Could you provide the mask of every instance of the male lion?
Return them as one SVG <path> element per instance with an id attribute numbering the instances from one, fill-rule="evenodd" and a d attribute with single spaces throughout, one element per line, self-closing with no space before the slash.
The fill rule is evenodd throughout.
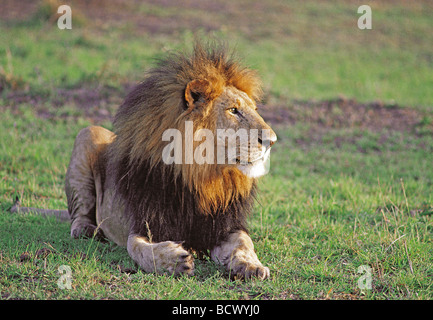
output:
<path id="1" fill-rule="evenodd" d="M 66 177 L 65 187 L 71 221 L 71 237 L 88 236 L 103 236 L 127 248 L 129 255 L 145 272 L 163 272 L 192 275 L 194 271 L 193 250 L 199 254 L 210 254 L 211 259 L 225 266 L 233 277 L 242 278 L 258 277 L 264 279 L 269 277 L 269 270 L 258 259 L 246 227 L 246 217 L 252 207 L 255 194 L 256 178 L 266 172 L 263 168 L 267 159 L 270 147 L 276 140 L 276 135 L 257 112 L 256 102 L 260 98 L 261 86 L 255 72 L 242 67 L 220 47 L 196 44 L 192 55 L 172 54 L 158 63 L 156 67 L 148 72 L 145 80 L 130 92 L 114 117 L 114 133 L 98 126 L 91 126 L 80 131 L 76 139 Z M 186 151 L 182 156 L 182 163 L 165 163 L 163 156 L 167 141 L 163 141 L 162 136 L 167 129 L 175 129 L 185 133 L 185 121 L 192 121 L 195 130 L 207 129 L 216 134 L 217 129 L 258 129 L 257 142 L 240 146 L 237 138 L 236 151 L 248 149 L 248 161 L 240 161 L 237 157 L 233 163 L 193 163 L 186 161 Z M 189 147 L 187 139 L 182 144 L 183 151 Z M 193 149 L 201 141 L 193 140 Z"/>

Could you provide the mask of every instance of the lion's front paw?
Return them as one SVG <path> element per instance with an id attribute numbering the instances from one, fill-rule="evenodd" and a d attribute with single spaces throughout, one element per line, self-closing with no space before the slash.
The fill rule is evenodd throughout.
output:
<path id="1" fill-rule="evenodd" d="M 152 251 L 154 266 L 157 272 L 163 273 L 176 274 L 174 275 L 185 274 L 191 276 L 194 274 L 194 260 L 191 254 L 183 248 L 181 244 L 171 241 L 167 241 L 159 243 L 153 245 Z"/>
<path id="2" fill-rule="evenodd" d="M 258 278 L 264 280 L 270 276 L 270 271 L 268 267 L 264 267 L 260 262 L 254 263 L 243 261 L 241 262 L 236 262 L 231 265 L 230 270 L 230 276 L 234 279 L 243 279 Z"/>
<path id="3" fill-rule="evenodd" d="M 229 234 L 226 241 L 222 242 L 220 245 L 215 247 L 211 252 L 212 261 L 213 260 L 226 266 L 230 274 L 231 278 L 238 279 L 245 279 L 254 278 L 265 279 L 270 276 L 270 272 L 269 268 L 263 266 L 257 257 L 252 241 L 248 234 L 244 231 L 238 231 Z"/>
<path id="4" fill-rule="evenodd" d="M 144 271 L 149 272 L 166 273 L 178 275 L 180 274 L 193 275 L 194 271 L 194 260 L 191 254 L 183 248 L 179 242 L 167 241 L 156 243 L 152 243 L 147 240 L 147 238 L 133 234 L 128 237 L 127 248 L 128 252 L 133 259 Z"/>

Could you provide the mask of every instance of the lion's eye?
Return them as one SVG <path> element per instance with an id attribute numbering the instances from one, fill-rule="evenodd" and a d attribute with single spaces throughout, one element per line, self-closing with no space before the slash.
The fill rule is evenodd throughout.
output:
<path id="1" fill-rule="evenodd" d="M 230 108 L 229 111 L 230 112 L 233 114 L 238 114 L 239 113 L 237 108 Z"/>

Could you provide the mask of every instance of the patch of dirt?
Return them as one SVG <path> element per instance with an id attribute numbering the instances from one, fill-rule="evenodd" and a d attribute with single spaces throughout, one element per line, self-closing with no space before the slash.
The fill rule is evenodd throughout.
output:
<path id="1" fill-rule="evenodd" d="M 259 108 L 260 113 L 265 120 L 276 128 L 281 127 L 299 125 L 304 125 L 307 129 L 305 136 L 295 139 L 296 144 L 307 147 L 313 143 L 323 143 L 323 135 L 332 130 L 342 130 L 333 138 L 335 146 L 339 147 L 344 143 L 355 143 L 358 139 L 362 139 L 362 132 L 367 131 L 373 133 L 378 133 L 380 137 L 377 142 L 376 151 L 380 151 L 380 146 L 388 143 L 392 132 L 399 132 L 413 135 L 418 137 L 426 134 L 433 135 L 433 117 L 414 108 L 395 105 L 388 105 L 381 102 L 361 103 L 351 99 L 338 98 L 338 99 L 319 101 L 295 101 L 286 105 L 267 105 Z M 359 134 L 350 134 L 346 136 L 341 133 L 345 129 L 359 129 Z M 359 146 L 359 152 L 365 152 L 363 148 Z"/>
<path id="2" fill-rule="evenodd" d="M 104 31 L 109 31 L 113 28 L 128 28 L 128 34 L 139 35 L 149 34 L 176 35 L 183 30 L 200 31 L 240 31 L 250 39 L 288 33 L 287 19 L 293 13 L 289 5 L 278 1 L 266 3 L 260 0 L 241 1 L 219 0 L 186 1 L 168 0 L 150 0 L 146 1 L 134 0 L 116 0 L 106 1 L 96 0 L 92 1 L 84 0 L 19 0 L 0 0 L 0 20 L 10 23 L 29 21 L 33 19 L 47 19 L 47 15 L 51 15 L 50 23 L 54 23 L 59 15 L 55 10 L 60 4 L 65 4 L 71 7 L 75 19 L 79 18 L 80 22 L 85 25 L 86 29 L 93 32 Z"/>
<path id="3" fill-rule="evenodd" d="M 0 20 L 5 21 L 11 21 L 22 20 L 26 18 L 35 13 L 37 9 L 41 2 L 27 0 L 23 1 L 7 0 L 2 0 L 0 6 Z"/>
<path id="4" fill-rule="evenodd" d="M 304 124 L 309 127 L 312 135 L 320 135 L 332 129 L 356 128 L 372 132 L 395 131 L 420 135 L 427 133 L 433 133 L 433 117 L 413 108 L 396 105 L 388 105 L 380 102 L 360 103 L 352 99 L 338 99 L 319 101 L 296 101 L 286 104 L 275 104 L 259 106 L 259 111 L 265 121 L 274 126 L 291 126 L 299 124 Z M 124 98 L 136 83 L 124 84 L 122 88 L 85 86 L 80 88 L 64 89 L 57 89 L 55 93 L 49 96 L 30 94 L 23 92 L 11 91 L 6 96 L 6 107 L 17 110 L 20 104 L 30 104 L 34 106 L 37 113 L 40 117 L 48 119 L 62 117 L 83 116 L 89 119 L 94 123 L 99 123 L 111 120 Z M 56 110 L 69 106 L 68 112 L 63 113 Z M 71 109 L 76 108 L 76 112 L 71 113 Z"/>
<path id="5" fill-rule="evenodd" d="M 305 149 L 313 145 L 327 144 L 331 143 L 338 148 L 346 144 L 356 145 L 358 151 L 364 153 L 369 151 L 380 152 L 384 146 L 395 143 L 395 132 L 416 137 L 427 135 L 433 135 L 433 117 L 425 112 L 413 108 L 396 105 L 389 105 L 379 102 L 361 103 L 351 99 L 338 98 L 338 99 L 319 101 L 296 101 L 283 105 L 268 105 L 259 107 L 260 113 L 265 120 L 276 130 L 290 126 L 305 127 L 303 134 L 293 139 L 295 144 Z M 366 144 L 362 142 L 367 131 L 375 136 L 371 142 Z M 428 148 L 423 143 L 419 143 L 418 148 Z"/>
<path id="6" fill-rule="evenodd" d="M 68 89 L 62 88 L 57 89 L 48 95 L 31 93 L 20 91 L 11 91 L 7 93 L 5 108 L 8 108 L 17 113 L 21 104 L 29 104 L 33 106 L 38 116 L 45 119 L 51 119 L 73 117 L 86 117 L 94 123 L 99 123 L 111 120 L 127 93 L 133 88 L 135 84 L 124 84 L 122 88 L 86 86 L 79 88 L 72 88 Z"/>
<path id="7" fill-rule="evenodd" d="M 332 128 L 358 128 L 376 132 L 386 129 L 394 130 L 404 132 L 413 132 L 416 127 L 422 122 L 425 117 L 420 111 L 410 108 L 404 107 L 397 105 L 387 105 L 381 102 L 361 103 L 351 99 L 338 98 L 333 100 L 315 101 L 296 101 L 289 105 L 275 105 L 265 106 L 259 109 L 262 117 L 270 123 L 276 125 L 280 124 L 293 125 L 300 122 L 308 124 L 315 127 Z"/>

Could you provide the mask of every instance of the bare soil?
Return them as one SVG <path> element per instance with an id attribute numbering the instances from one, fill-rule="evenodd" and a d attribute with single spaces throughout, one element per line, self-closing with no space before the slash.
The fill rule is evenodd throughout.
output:
<path id="1" fill-rule="evenodd" d="M 8 23 L 32 19 L 43 11 L 46 16 L 47 7 L 51 7 L 51 13 L 54 18 L 48 20 L 54 23 L 57 16 L 57 7 L 61 4 L 70 5 L 75 18 L 79 18 L 86 28 L 93 32 L 113 30 L 111 28 L 122 28 L 127 27 L 130 34 L 136 36 L 147 34 L 152 35 L 158 34 L 175 35 L 182 30 L 189 30 L 193 31 L 202 30 L 206 32 L 222 30 L 238 30 L 251 39 L 255 39 L 271 35 L 286 34 L 290 31 L 286 23 L 275 23 L 286 20 L 293 13 L 287 4 L 274 1 L 264 3 L 262 0 L 235 1 L 225 0 L 204 0 L 200 1 L 190 0 L 183 1 L 171 0 L 149 0 L 145 2 L 138 0 L 112 0 L 108 1 L 98 0 L 91 1 L 85 0 L 66 0 L 62 1 L 56 0 L 2 0 L 0 4 L 0 20 Z"/>
<path id="2" fill-rule="evenodd" d="M 263 106 L 260 110 L 261 115 L 271 124 L 282 124 L 293 125 L 300 122 L 307 123 L 313 127 L 338 129 L 343 128 L 357 128 L 377 132 L 386 129 L 404 132 L 415 132 L 417 126 L 421 123 L 425 116 L 422 112 L 412 108 L 395 105 L 388 105 L 381 102 L 360 103 L 352 99 L 348 99 L 338 98 L 338 99 L 319 101 L 295 101 L 287 105 L 271 105 Z"/>
<path id="3" fill-rule="evenodd" d="M 396 131 L 418 135 L 423 134 L 427 131 L 433 133 L 433 121 L 428 114 L 414 108 L 395 105 L 388 105 L 381 102 L 360 103 L 352 99 L 337 98 L 332 100 L 317 101 L 313 100 L 307 101 L 294 101 L 283 104 L 269 104 L 259 106 L 259 112 L 268 123 L 274 126 L 291 126 L 299 124 L 306 124 L 310 129 L 311 135 L 320 135 L 324 132 L 334 129 L 356 128 L 372 132 L 391 131 Z M 134 83 L 125 84 L 122 88 L 102 87 L 94 87 L 88 86 L 80 88 L 66 89 L 58 89 L 54 96 L 49 97 L 22 92 L 11 92 L 6 95 L 6 107 L 16 110 L 20 104 L 30 104 L 34 106 L 36 111 L 39 116 L 47 119 L 59 117 L 59 113 L 54 110 L 65 105 L 78 109 L 75 116 L 83 116 L 89 119 L 94 123 L 98 123 L 112 120 L 113 116 L 127 94 L 135 85 Z M 64 117 L 73 116 L 69 113 L 64 113 Z"/>

